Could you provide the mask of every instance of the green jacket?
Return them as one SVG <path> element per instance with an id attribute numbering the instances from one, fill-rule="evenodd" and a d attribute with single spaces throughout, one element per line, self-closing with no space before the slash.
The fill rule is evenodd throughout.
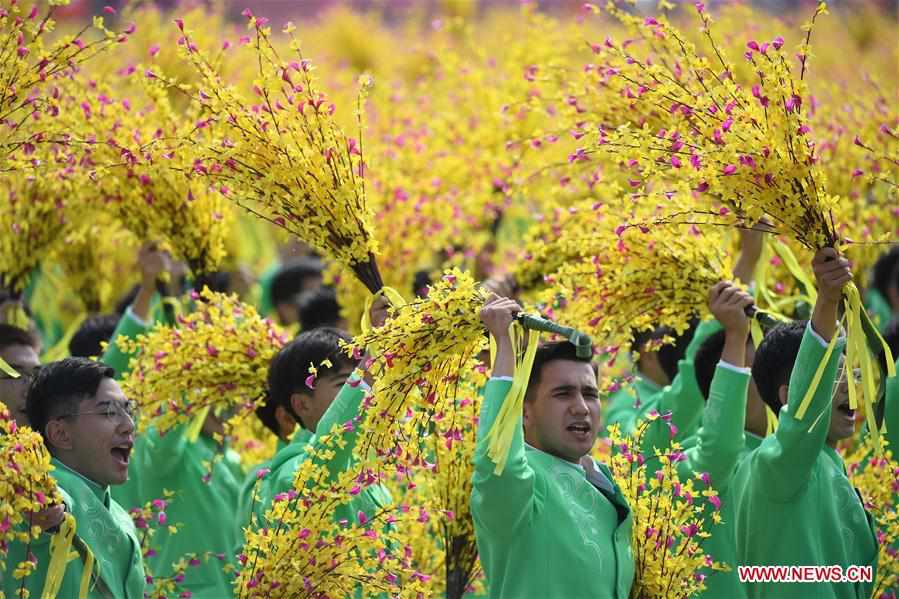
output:
<path id="1" fill-rule="evenodd" d="M 681 480 L 694 479 L 696 474 L 707 474 L 711 485 L 721 501 L 721 524 L 713 524 L 712 510 L 704 513 L 704 529 L 712 535 L 703 544 L 703 550 L 715 560 L 731 567 L 732 572 L 710 572 L 705 582 L 707 587 L 702 596 L 712 599 L 740 599 L 746 596 L 743 585 L 738 580 L 735 531 L 736 506 L 731 488 L 732 477 L 740 461 L 762 442 L 760 438 L 744 432 L 747 395 L 750 376 L 749 370 L 719 362 L 712 381 L 707 405 L 702 415 L 702 423 L 693 443 L 684 452 L 684 460 L 678 463 L 678 470 Z"/>
<path id="2" fill-rule="evenodd" d="M 870 566 L 876 577 L 878 546 L 872 521 L 847 477 L 842 459 L 825 443 L 830 423 L 832 393 L 843 343 L 839 341 L 828 363 L 816 392 L 804 417 L 798 420 L 794 415 L 825 353 L 826 344 L 808 325 L 790 378 L 788 404 L 781 409 L 777 429 L 739 465 L 732 484 L 737 501 L 736 535 L 738 563 L 745 565 Z M 869 599 L 873 589 L 873 583 L 754 583 L 744 585 L 749 599 L 764 598 Z"/>
<path id="3" fill-rule="evenodd" d="M 177 534 L 170 534 L 167 527 L 160 527 L 153 539 L 152 546 L 158 553 L 147 560 L 154 577 L 167 577 L 173 575 L 172 564 L 189 554 L 196 554 L 201 564 L 188 569 L 180 586 L 192 593 L 195 599 L 217 599 L 230 596 L 230 577 L 221 570 L 236 545 L 238 531 L 237 516 L 238 496 L 243 475 L 239 465 L 239 457 L 232 451 L 226 451 L 220 462 L 215 464 L 212 476 L 204 481 L 208 465 L 222 451 L 214 441 L 201 433 L 195 442 L 186 440 L 183 427 L 177 427 L 161 437 L 153 427 L 137 439 L 129 468 L 129 481 L 112 492 L 116 500 L 127 508 L 138 507 L 153 499 L 163 499 L 165 489 L 175 493 L 165 508 L 168 523 L 178 525 Z"/>
<path id="4" fill-rule="evenodd" d="M 68 512 L 74 516 L 76 523 L 76 534 L 72 549 L 79 555 L 68 563 L 57 598 L 79 598 L 80 585 L 87 553 L 85 547 L 93 554 L 95 561 L 88 595 L 89 599 L 143 599 L 145 587 L 145 575 L 135 528 L 130 516 L 110 495 L 109 488 L 100 486 L 70 469 L 54 458 L 52 462 L 55 469 L 52 474 L 59 486 Z M 51 536 L 44 534 L 31 544 L 30 550 L 38 558 L 38 569 L 24 581 L 31 598 L 40 598 L 46 578 Z M 15 565 L 24 560 L 26 547 L 15 541 L 9 548 L 6 572 L 0 572 L 0 587 L 8 599 L 14 598 L 23 581 L 14 581 L 13 572 Z"/>
<path id="5" fill-rule="evenodd" d="M 265 517 L 265 512 L 271 508 L 275 497 L 294 488 L 294 476 L 300 465 L 307 458 L 307 445 L 318 450 L 321 437 L 330 433 L 333 427 L 353 420 L 358 417 L 362 401 L 365 397 L 367 386 L 360 384 L 353 385 L 357 379 L 355 373 L 342 388 L 317 425 L 315 435 L 308 440 L 303 436 L 298 435 L 272 459 L 269 474 L 261 480 L 258 489 L 258 499 L 253 510 L 256 518 L 254 528 L 264 528 L 270 524 Z M 355 519 L 359 511 L 371 516 L 391 503 L 392 499 L 388 491 L 381 485 L 373 485 L 365 488 L 347 503 L 336 507 L 333 517 L 335 521 Z M 344 434 L 345 447 L 332 446 L 333 457 L 325 464 L 331 476 L 336 476 L 352 467 L 354 463 L 353 451 L 357 440 L 360 428 L 358 424 Z"/>
<path id="6" fill-rule="evenodd" d="M 494 475 L 494 464 L 487 455 L 487 436 L 509 391 L 511 380 L 491 379 L 486 386 L 478 431 L 471 505 L 480 557 L 486 574 L 490 599 L 595 599 L 628 599 L 634 576 L 634 560 L 631 547 L 632 513 L 606 467 L 593 462 L 593 472 L 589 473 L 582 467 L 525 445 L 521 425 L 516 428 L 505 469 L 500 476 Z"/>
<path id="7" fill-rule="evenodd" d="M 721 327 L 715 319 L 699 324 L 682 360 L 678 361 L 678 371 L 669 386 L 660 387 L 637 372 L 633 383 L 620 389 L 611 395 L 604 419 L 607 425 L 618 423 L 623 434 L 630 435 L 636 430 L 638 421 L 654 411 L 663 414 L 671 413 L 671 424 L 676 427 L 675 439 L 682 440 L 696 433 L 705 402 L 696 380 L 693 361 L 696 353 L 704 341 Z M 644 447 L 665 446 L 669 437 L 669 427 L 661 426 L 650 427 L 644 438 Z"/>

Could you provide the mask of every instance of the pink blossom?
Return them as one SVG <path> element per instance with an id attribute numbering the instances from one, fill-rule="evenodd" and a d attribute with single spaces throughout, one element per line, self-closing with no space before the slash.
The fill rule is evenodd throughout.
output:
<path id="1" fill-rule="evenodd" d="M 784 44 L 784 38 L 781 36 L 777 36 L 771 43 L 773 47 L 777 50 L 780 50 L 781 48 Z"/>
<path id="2" fill-rule="evenodd" d="M 853 170 L 852 175 L 853 178 L 860 176 L 864 174 L 862 170 L 857 168 Z"/>
<path id="3" fill-rule="evenodd" d="M 721 501 L 719 497 L 715 495 L 711 495 L 708 499 L 711 504 L 715 507 L 716 511 L 719 511 L 721 507 Z"/>
<path id="4" fill-rule="evenodd" d="M 113 15 L 117 13 L 116 9 L 111 6 L 106 5 L 108 6 L 104 6 L 102 10 L 106 14 Z"/>
<path id="5" fill-rule="evenodd" d="M 732 175 L 737 171 L 737 167 L 736 166 L 731 164 L 732 165 L 726 165 L 723 170 L 723 174 L 726 176 Z"/>
<path id="6" fill-rule="evenodd" d="M 316 378 L 314 374 L 311 374 L 305 378 L 305 386 L 309 388 L 310 389 L 315 389 L 315 384 Z"/>
<path id="7" fill-rule="evenodd" d="M 759 51 L 760 49 L 759 45 L 758 44 L 755 40 L 750 40 L 746 45 L 750 50 Z"/>
<path id="8" fill-rule="evenodd" d="M 680 160 L 675 155 L 671 155 L 670 162 L 673 168 L 680 168 L 682 165 Z"/>

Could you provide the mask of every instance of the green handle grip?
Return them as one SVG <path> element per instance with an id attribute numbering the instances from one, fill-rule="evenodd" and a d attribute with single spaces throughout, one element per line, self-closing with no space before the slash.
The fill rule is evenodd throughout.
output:
<path id="1" fill-rule="evenodd" d="M 580 358 L 587 359 L 593 356 L 592 340 L 589 336 L 570 327 L 567 327 L 540 317 L 519 313 L 515 319 L 526 329 L 547 332 L 557 334 L 564 337 L 576 347 L 576 355 Z"/>

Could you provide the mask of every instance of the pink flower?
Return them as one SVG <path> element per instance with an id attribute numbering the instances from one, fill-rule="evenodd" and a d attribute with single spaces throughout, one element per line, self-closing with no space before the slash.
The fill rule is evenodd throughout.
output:
<path id="1" fill-rule="evenodd" d="M 357 518 L 360 525 L 364 525 L 367 524 L 368 520 L 367 516 L 361 511 L 357 511 Z"/>
<path id="2" fill-rule="evenodd" d="M 310 389 L 315 389 L 315 384 L 316 378 L 314 374 L 311 374 L 305 378 L 305 386 L 309 388 Z"/>
<path id="3" fill-rule="evenodd" d="M 672 155 L 670 161 L 672 167 L 676 168 L 680 168 L 682 165 L 680 160 L 674 155 Z"/>
<path id="4" fill-rule="evenodd" d="M 29 52 L 28 48 L 24 46 L 19 46 L 17 49 L 17 54 L 20 58 L 24 58 Z"/>
<path id="5" fill-rule="evenodd" d="M 698 155 L 694 153 L 695 154 L 691 154 L 690 159 L 689 158 L 691 164 L 694 168 L 696 170 L 700 170 L 701 168 L 701 160 Z"/>
<path id="6" fill-rule="evenodd" d="M 727 176 L 733 175 L 737 170 L 737 167 L 734 165 L 728 165 L 724 167 L 723 172 L 724 175 Z"/>
<path id="7" fill-rule="evenodd" d="M 699 14 L 703 14 L 704 10 L 705 10 L 705 6 L 703 2 L 696 2 L 694 5 L 696 9 Z"/>
<path id="8" fill-rule="evenodd" d="M 852 175 L 853 178 L 863 175 L 863 171 L 860 169 L 857 168 L 853 170 Z"/>
<path id="9" fill-rule="evenodd" d="M 810 132 L 811 130 L 807 125 L 803 124 L 798 128 L 797 133 L 800 135 L 804 135 Z"/>
<path id="10" fill-rule="evenodd" d="M 157 516 L 157 520 L 160 525 L 165 525 L 167 521 L 167 517 L 165 512 L 159 512 Z"/>
<path id="11" fill-rule="evenodd" d="M 174 21 L 177 27 L 183 32 L 184 28 L 184 23 L 182 19 L 178 18 L 177 17 Z"/>
<path id="12" fill-rule="evenodd" d="M 785 107 L 788 112 L 798 111 L 801 106 L 801 97 L 793 93 L 785 102 Z"/>
<path id="13" fill-rule="evenodd" d="M 706 182 L 702 182 L 696 187 L 695 191 L 702 193 L 708 190 L 710 185 Z"/>
<path id="14" fill-rule="evenodd" d="M 855 135 L 853 143 L 857 146 L 864 148 L 866 148 L 866 147 L 863 143 L 858 135 Z"/>
<path id="15" fill-rule="evenodd" d="M 111 6 L 106 5 L 108 6 L 104 6 L 102 10 L 106 14 L 113 15 L 117 13 L 116 9 Z"/>
<path id="16" fill-rule="evenodd" d="M 721 501 L 719 497 L 715 495 L 711 495 L 710 497 L 709 495 L 709 502 L 715 507 L 716 511 L 719 511 L 721 507 Z"/>
<path id="17" fill-rule="evenodd" d="M 784 38 L 781 36 L 777 36 L 771 43 L 773 47 L 777 50 L 780 50 L 781 48 L 784 44 Z"/>
<path id="18" fill-rule="evenodd" d="M 747 48 L 748 48 L 755 51 L 759 51 L 760 49 L 759 45 L 758 44 L 755 40 L 751 40 L 746 44 Z"/>

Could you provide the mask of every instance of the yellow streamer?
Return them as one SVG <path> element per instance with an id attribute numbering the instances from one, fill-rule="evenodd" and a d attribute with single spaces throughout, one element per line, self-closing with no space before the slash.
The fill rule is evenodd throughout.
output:
<path id="1" fill-rule="evenodd" d="M 375 299 L 383 295 L 388 301 L 392 307 L 400 307 L 406 304 L 405 300 L 399 292 L 392 288 L 386 286 L 366 299 L 365 305 L 361 320 L 360 328 L 363 335 L 371 331 L 370 311 Z"/>
<path id="2" fill-rule="evenodd" d="M 824 355 L 802 400 L 794 416 L 796 418 L 801 420 L 804 416 L 819 385 L 825 369 L 829 361 L 837 341 L 839 335 L 835 334 L 831 338 Z"/>
<path id="3" fill-rule="evenodd" d="M 752 340 L 755 348 L 758 348 L 762 341 L 764 336 L 763 332 L 761 328 L 760 324 L 757 319 L 751 317 L 750 322 L 750 331 Z"/>
<path id="4" fill-rule="evenodd" d="M 539 341 L 540 331 L 528 331 L 526 348 L 521 347 L 525 338 L 524 330 L 519 323 L 513 321 L 509 330 L 516 352 L 516 362 L 512 385 L 496 419 L 488 434 L 488 445 L 487 454 L 496 465 L 495 474 L 500 475 L 505 468 L 516 427 L 521 426 L 521 421 L 524 399 Z"/>
<path id="5" fill-rule="evenodd" d="M 210 406 L 205 406 L 197 413 L 185 433 L 185 438 L 192 443 L 197 440 L 207 417 L 210 411 Z"/>
<path id="6" fill-rule="evenodd" d="M 4 360 L 0 357 L 0 371 L 1 371 L 11 378 L 16 379 L 20 378 L 20 374 L 14 369 Z"/>
<path id="7" fill-rule="evenodd" d="M 82 313 L 71 323 L 64 334 L 53 347 L 47 350 L 42 358 L 42 362 L 51 362 L 60 360 L 66 358 L 69 354 L 69 343 L 80 327 L 88 317 L 87 313 Z"/>
<path id="8" fill-rule="evenodd" d="M 79 599 L 85 599 L 88 597 L 95 559 L 93 554 L 89 548 L 85 544 L 83 547 L 86 553 L 79 591 Z"/>
<path id="9" fill-rule="evenodd" d="M 76 523 L 74 517 L 70 514 L 66 514 L 58 532 L 52 536 L 49 549 L 49 562 L 43 590 L 41 595 L 42 599 L 54 599 L 58 594 L 63 581 L 67 565 L 71 558 L 70 551 L 76 530 Z"/>
<path id="10" fill-rule="evenodd" d="M 777 416 L 771 408 L 766 405 L 765 409 L 767 418 L 767 424 L 766 437 L 774 434 L 777 428 L 779 422 Z"/>
<path id="11" fill-rule="evenodd" d="M 791 249 L 785 244 L 772 237 L 771 242 L 772 248 L 775 252 L 783 261 L 789 272 L 805 287 L 806 297 L 798 296 L 803 299 L 806 299 L 810 305 L 814 305 L 817 299 L 817 291 L 814 282 L 809 278 L 807 273 L 802 269 Z"/>

